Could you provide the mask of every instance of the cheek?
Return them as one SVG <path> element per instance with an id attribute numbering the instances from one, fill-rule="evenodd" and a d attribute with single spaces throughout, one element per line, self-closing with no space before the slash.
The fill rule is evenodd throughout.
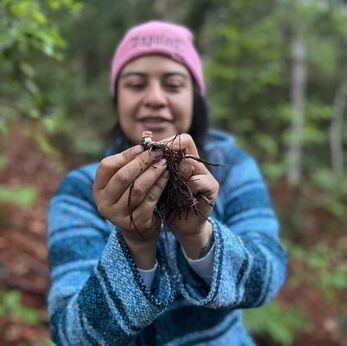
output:
<path id="1" fill-rule="evenodd" d="M 134 108 L 135 108 L 133 103 L 131 102 L 127 102 L 129 101 L 128 96 L 124 93 L 119 92 L 118 99 L 117 112 L 118 118 L 121 123 L 126 123 L 132 119 L 133 117 Z"/>

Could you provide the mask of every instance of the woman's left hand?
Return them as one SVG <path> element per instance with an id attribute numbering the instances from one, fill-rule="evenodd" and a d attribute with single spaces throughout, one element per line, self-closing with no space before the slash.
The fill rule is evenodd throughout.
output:
<path id="1" fill-rule="evenodd" d="M 194 259 L 199 258 L 202 251 L 208 244 L 210 240 L 212 232 L 212 226 L 208 220 L 218 194 L 219 184 L 203 163 L 190 158 L 186 158 L 181 161 L 179 168 L 182 175 L 188 180 L 188 184 L 193 194 L 198 201 L 197 207 L 201 215 L 197 215 L 192 210 L 188 213 L 187 217 L 175 218 L 171 220 L 169 225 L 178 241 L 180 242 L 189 258 Z M 163 140 L 166 142 L 173 140 L 172 146 L 182 149 L 186 156 L 190 156 L 199 157 L 198 152 L 195 144 L 191 136 L 187 134 L 181 134 L 181 135 Z"/>

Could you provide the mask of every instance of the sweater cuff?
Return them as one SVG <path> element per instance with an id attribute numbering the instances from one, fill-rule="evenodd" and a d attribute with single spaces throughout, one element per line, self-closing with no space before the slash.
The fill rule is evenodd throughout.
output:
<path id="1" fill-rule="evenodd" d="M 209 285 L 210 285 L 212 276 L 214 259 L 215 245 L 214 243 L 211 248 L 207 254 L 202 258 L 194 260 L 189 258 L 182 247 L 182 251 L 189 265 L 194 271 L 197 274 Z"/>
<path id="2" fill-rule="evenodd" d="M 147 270 L 143 269 L 137 268 L 144 282 L 148 288 L 148 289 L 152 289 L 151 288 L 156 271 L 156 270 L 158 266 L 158 263 L 157 260 L 153 268 Z"/>

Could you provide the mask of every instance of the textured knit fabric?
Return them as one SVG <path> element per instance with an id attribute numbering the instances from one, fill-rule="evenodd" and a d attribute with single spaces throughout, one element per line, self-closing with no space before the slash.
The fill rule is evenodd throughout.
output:
<path id="1" fill-rule="evenodd" d="M 210 219 L 213 227 L 215 241 L 214 262 L 211 285 L 207 285 L 190 267 L 172 233 L 168 233 L 168 247 L 162 233 L 158 245 L 158 266 L 151 290 L 144 284 L 119 230 L 98 214 L 92 194 L 92 187 L 97 167 L 96 163 L 72 171 L 64 178 L 51 202 L 49 210 L 48 239 L 49 259 L 51 270 L 51 287 L 48 300 L 52 338 L 57 345 L 204 345 L 233 346 L 254 344 L 242 324 L 242 309 L 260 306 L 274 298 L 284 281 L 286 269 L 286 255 L 278 242 L 278 223 L 265 184 L 254 160 L 246 153 L 235 145 L 232 137 L 216 130 L 210 130 L 206 148 L 210 161 L 222 163 L 223 167 L 214 167 L 210 170 L 220 184 L 220 191 Z"/>
<path id="2" fill-rule="evenodd" d="M 111 74 L 111 94 L 114 96 L 116 82 L 120 72 L 127 63 L 136 58 L 147 55 L 155 54 L 159 54 L 167 56 L 171 59 L 180 63 L 187 67 L 197 83 L 201 94 L 205 95 L 205 84 L 203 76 L 201 59 L 194 45 L 194 35 L 188 28 L 177 24 L 159 21 L 151 21 L 136 26 L 128 31 L 117 47 L 112 61 Z"/>

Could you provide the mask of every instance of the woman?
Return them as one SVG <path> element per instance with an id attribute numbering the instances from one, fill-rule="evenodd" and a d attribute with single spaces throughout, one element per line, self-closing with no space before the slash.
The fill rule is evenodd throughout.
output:
<path id="1" fill-rule="evenodd" d="M 242 324 L 242 309 L 259 306 L 273 299 L 283 283 L 286 269 L 286 256 L 278 241 L 278 224 L 265 185 L 254 160 L 235 145 L 232 137 L 219 131 L 207 129 L 208 119 L 204 97 L 205 89 L 200 58 L 192 42 L 193 38 L 189 30 L 176 24 L 154 21 L 134 27 L 127 33 L 118 46 L 112 62 L 111 91 L 115 102 L 118 120 L 116 142 L 112 153 L 101 161 L 70 172 L 62 181 L 50 205 L 48 243 L 52 282 L 49 298 L 49 308 L 53 340 L 59 345 L 254 345 Z M 197 199 L 199 211 L 205 218 L 190 212 L 187 216 L 170 219 L 166 242 L 160 217 L 156 210 L 158 201 L 170 177 L 162 151 L 145 151 L 139 144 L 143 131 L 152 131 L 154 141 L 173 141 L 172 146 L 182 148 L 185 154 L 204 157 L 223 166 L 208 169 L 199 161 L 184 158 L 179 168 Z"/>

